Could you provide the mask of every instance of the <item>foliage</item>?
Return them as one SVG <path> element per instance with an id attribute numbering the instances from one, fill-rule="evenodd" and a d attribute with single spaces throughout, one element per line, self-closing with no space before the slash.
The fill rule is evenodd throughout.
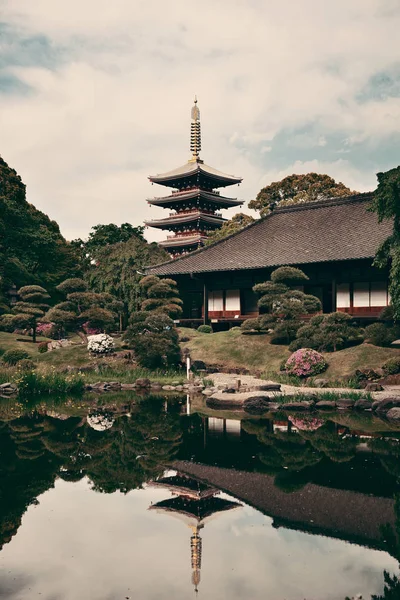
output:
<path id="1" fill-rule="evenodd" d="M 371 343 L 376 346 L 387 347 L 391 345 L 394 341 L 400 337 L 400 326 L 391 326 L 387 323 L 373 323 L 365 328 L 365 340 Z"/>
<path id="2" fill-rule="evenodd" d="M 47 320 L 56 324 L 56 326 L 65 332 L 69 331 L 76 332 L 86 339 L 85 327 L 103 330 L 107 330 L 111 329 L 115 326 L 119 312 L 122 308 L 121 303 L 116 300 L 111 294 L 105 293 L 98 293 L 87 291 L 87 285 L 82 279 L 68 279 L 57 286 L 57 290 L 66 296 L 66 301 L 59 303 L 48 311 L 46 315 Z"/>
<path id="3" fill-rule="evenodd" d="M 265 216 L 269 211 L 271 206 L 281 205 L 301 204 L 299 203 L 322 201 L 331 198 L 351 195 L 357 193 L 352 191 L 341 182 L 337 183 L 333 178 L 325 174 L 311 173 L 300 175 L 294 174 L 286 177 L 282 180 L 278 182 L 274 182 L 261 189 L 256 198 L 249 203 L 249 208 L 260 211 L 260 216 Z"/>
<path id="4" fill-rule="evenodd" d="M 302 348 L 311 348 L 322 352 L 331 351 L 336 351 L 363 340 L 362 331 L 350 315 L 340 312 L 336 312 L 326 315 L 318 315 L 312 318 L 309 323 L 299 328 L 297 332 L 296 338 L 290 345 L 289 349 L 293 351 Z"/>
<path id="5" fill-rule="evenodd" d="M 115 347 L 114 342 L 112 337 L 106 334 L 99 334 L 97 335 L 92 335 L 88 337 L 88 343 L 87 348 L 89 352 L 96 354 L 108 354 L 113 352 Z"/>
<path id="6" fill-rule="evenodd" d="M 393 221 L 393 228 L 392 233 L 383 243 L 378 250 L 376 255 L 374 264 L 379 267 L 390 266 L 390 273 L 389 290 L 391 297 L 391 303 L 393 307 L 393 312 L 395 320 L 400 320 L 400 166 L 386 172 L 377 174 L 378 186 L 374 194 L 371 210 L 377 213 L 379 222 L 388 219 Z"/>
<path id="7" fill-rule="evenodd" d="M 87 278 L 90 286 L 93 291 L 109 293 L 123 303 L 122 319 L 124 328 L 129 316 L 132 312 L 138 311 L 144 298 L 144 291 L 139 282 L 143 276 L 142 272 L 145 267 L 167 261 L 170 257 L 164 250 L 155 243 L 147 243 L 140 235 L 134 235 L 127 241 L 105 246 L 98 249 L 96 264 L 91 266 L 87 274 Z"/>
<path id="8" fill-rule="evenodd" d="M 24 286 L 18 290 L 18 296 L 22 299 L 14 305 L 13 312 L 15 315 L 11 320 L 11 322 L 15 327 L 31 329 L 33 342 L 36 343 L 36 335 L 39 318 L 43 317 L 49 305 L 45 302 L 51 298 L 43 287 L 35 285 L 31 285 L 29 286 Z"/>
<path id="9" fill-rule="evenodd" d="M 24 359 L 28 359 L 30 355 L 26 352 L 22 350 L 14 349 L 16 350 L 9 350 L 4 353 L 2 357 L 2 361 L 8 365 L 15 365 L 20 361 Z"/>
<path id="10" fill-rule="evenodd" d="M 178 365 L 181 358 L 177 331 L 172 320 L 165 314 L 159 312 L 153 313 L 140 312 L 134 314 L 131 318 L 131 323 L 123 337 L 125 343 L 127 347 L 133 349 L 138 363 L 142 366 L 150 368 L 172 367 Z"/>
<path id="11" fill-rule="evenodd" d="M 385 374 L 386 375 L 390 375 L 399 374 L 400 372 L 400 358 L 392 358 L 383 364 L 382 368 Z"/>
<path id="12" fill-rule="evenodd" d="M 22 371 L 20 370 L 13 380 L 18 387 L 18 395 L 21 397 L 36 395 L 53 394 L 64 394 L 68 393 L 75 394 L 81 394 L 84 390 L 84 383 L 83 378 L 79 375 L 70 375 L 66 376 L 55 371 L 49 373 L 41 374 L 34 370 Z"/>
<path id="13" fill-rule="evenodd" d="M 144 227 L 142 226 L 135 227 L 128 223 L 124 223 L 119 226 L 112 224 L 100 224 L 92 227 L 87 240 L 76 239 L 71 243 L 79 250 L 82 259 L 88 268 L 91 261 L 95 261 L 99 260 L 105 247 L 127 242 L 134 238 L 144 241 L 143 237 Z"/>
<path id="14" fill-rule="evenodd" d="M 248 225 L 256 221 L 252 216 L 242 213 L 237 213 L 229 220 L 224 223 L 221 228 L 216 230 L 208 235 L 206 242 L 206 245 L 209 245 L 220 240 L 237 232 L 248 226 Z"/>
<path id="15" fill-rule="evenodd" d="M 289 374 L 295 375 L 299 377 L 307 377 L 319 374 L 325 371 L 328 366 L 322 354 L 312 349 L 305 348 L 295 351 L 289 358 L 286 363 L 286 372 Z"/>
<path id="16" fill-rule="evenodd" d="M 19 287 L 37 283 L 42 285 L 52 293 L 57 282 L 66 277 L 68 273 L 77 273 L 79 268 L 77 255 L 73 248 L 62 236 L 56 222 L 51 220 L 43 213 L 27 202 L 25 186 L 16 172 L 7 165 L 4 160 L 0 158 L 0 296 L 5 293 L 13 286 Z"/>
<path id="17" fill-rule="evenodd" d="M 172 279 L 167 278 L 161 279 L 153 275 L 149 275 L 140 280 L 140 287 L 143 291 L 146 298 L 141 305 L 141 310 L 145 312 L 155 312 L 165 314 L 172 318 L 179 317 L 182 313 L 182 301 L 179 296 L 176 282 Z"/>
<path id="18" fill-rule="evenodd" d="M 240 328 L 242 333 L 245 334 L 260 333 L 264 333 L 267 331 L 262 328 L 259 318 L 250 318 L 252 319 L 248 319 L 243 322 Z"/>
<path id="19" fill-rule="evenodd" d="M 48 343 L 46 342 L 40 342 L 38 346 L 38 352 L 41 354 L 46 353 L 48 350 Z"/>
<path id="20" fill-rule="evenodd" d="M 201 333 L 205 333 L 208 334 L 213 333 L 213 330 L 211 326 L 209 325 L 203 325 L 205 324 L 201 325 L 197 328 L 197 331 Z"/>
<path id="21" fill-rule="evenodd" d="M 400 596 L 400 579 L 395 575 L 391 576 L 389 572 L 384 571 L 384 582 L 385 582 L 383 594 L 375 595 L 371 595 L 371 600 L 397 600 Z"/>
<path id="22" fill-rule="evenodd" d="M 301 319 L 303 315 L 315 313 L 321 310 L 321 303 L 317 297 L 290 288 L 309 279 L 300 269 L 286 266 L 277 269 L 271 275 L 271 280 L 254 286 L 253 291 L 260 296 L 258 304 L 261 314 L 258 319 L 252 319 L 250 324 L 246 324 L 246 320 L 242 325 L 242 332 L 247 333 L 256 331 L 263 332 L 273 329 L 271 344 L 288 344 L 295 339 L 297 331 L 301 325 Z"/>

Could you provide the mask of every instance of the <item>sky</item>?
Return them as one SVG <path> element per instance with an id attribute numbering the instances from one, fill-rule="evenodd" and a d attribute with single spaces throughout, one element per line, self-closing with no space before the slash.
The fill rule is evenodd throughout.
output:
<path id="1" fill-rule="evenodd" d="M 204 0 L 200 2 L 147 0 L 0 0 L 0 156 L 20 174 L 27 187 L 27 199 L 58 222 L 66 239 L 86 238 L 92 225 L 129 222 L 137 226 L 147 219 L 163 217 L 168 210 L 148 206 L 146 198 L 165 194 L 165 188 L 150 185 L 148 176 L 174 169 L 189 160 L 190 110 L 196 93 L 202 122 L 202 159 L 211 166 L 244 179 L 240 187 L 230 187 L 229 194 L 248 203 L 262 187 L 291 173 L 325 172 L 359 192 L 376 188 L 376 173 L 399 165 L 400 161 L 400 0 Z M 148 228 L 145 236 L 150 240 L 162 239 L 166 234 Z M 224 215 L 233 216 L 235 208 Z"/>

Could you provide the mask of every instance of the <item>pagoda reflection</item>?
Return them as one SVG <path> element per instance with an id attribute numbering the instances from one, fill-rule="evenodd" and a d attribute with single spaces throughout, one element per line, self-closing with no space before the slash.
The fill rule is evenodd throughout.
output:
<path id="1" fill-rule="evenodd" d="M 191 532 L 190 542 L 192 577 L 192 583 L 197 594 L 201 575 L 202 549 L 202 539 L 200 533 L 207 522 L 222 512 L 242 507 L 242 504 L 219 497 L 220 490 L 203 483 L 182 473 L 177 472 L 173 475 L 168 475 L 149 483 L 153 487 L 165 488 L 171 492 L 172 496 L 167 499 L 151 505 L 148 509 L 163 513 L 168 513 L 177 518 L 190 528 Z"/>

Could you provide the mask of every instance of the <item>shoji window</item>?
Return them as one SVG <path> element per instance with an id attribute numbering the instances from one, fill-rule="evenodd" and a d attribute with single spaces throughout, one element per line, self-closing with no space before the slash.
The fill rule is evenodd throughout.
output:
<path id="1" fill-rule="evenodd" d="M 227 290 L 226 293 L 225 307 L 226 311 L 236 311 L 240 313 L 241 306 L 240 305 L 240 291 L 238 290 Z"/>
<path id="2" fill-rule="evenodd" d="M 387 286 L 386 282 L 371 282 L 370 303 L 370 307 L 378 307 L 387 306 L 388 302 L 387 295 Z"/>
<path id="3" fill-rule="evenodd" d="M 353 307 L 370 307 L 370 287 L 369 282 L 366 283 L 354 283 L 353 290 Z"/>
<path id="4" fill-rule="evenodd" d="M 336 304 L 337 308 L 350 308 L 350 288 L 349 284 L 338 284 L 337 287 L 337 299 Z"/>
<path id="5" fill-rule="evenodd" d="M 217 291 L 211 291 L 209 292 L 208 301 L 208 310 L 211 312 L 219 311 L 223 311 L 223 293 L 222 289 Z"/>

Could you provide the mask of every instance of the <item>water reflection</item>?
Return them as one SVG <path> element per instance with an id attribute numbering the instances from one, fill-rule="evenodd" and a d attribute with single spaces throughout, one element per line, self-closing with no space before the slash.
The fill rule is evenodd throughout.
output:
<path id="1" fill-rule="evenodd" d="M 103 401 L 25 406 L 3 408 L 0 435 L 0 565 L 2 572 L 0 598 L 30 598 L 41 592 L 43 598 L 127 598 L 139 594 L 145 597 L 187 597 L 189 580 L 204 598 L 340 599 L 362 592 L 365 598 L 383 593 L 383 570 L 396 574 L 400 558 L 399 433 L 372 422 L 364 426 L 293 415 L 283 420 L 222 418 L 204 414 L 182 398 L 123 398 Z"/>

